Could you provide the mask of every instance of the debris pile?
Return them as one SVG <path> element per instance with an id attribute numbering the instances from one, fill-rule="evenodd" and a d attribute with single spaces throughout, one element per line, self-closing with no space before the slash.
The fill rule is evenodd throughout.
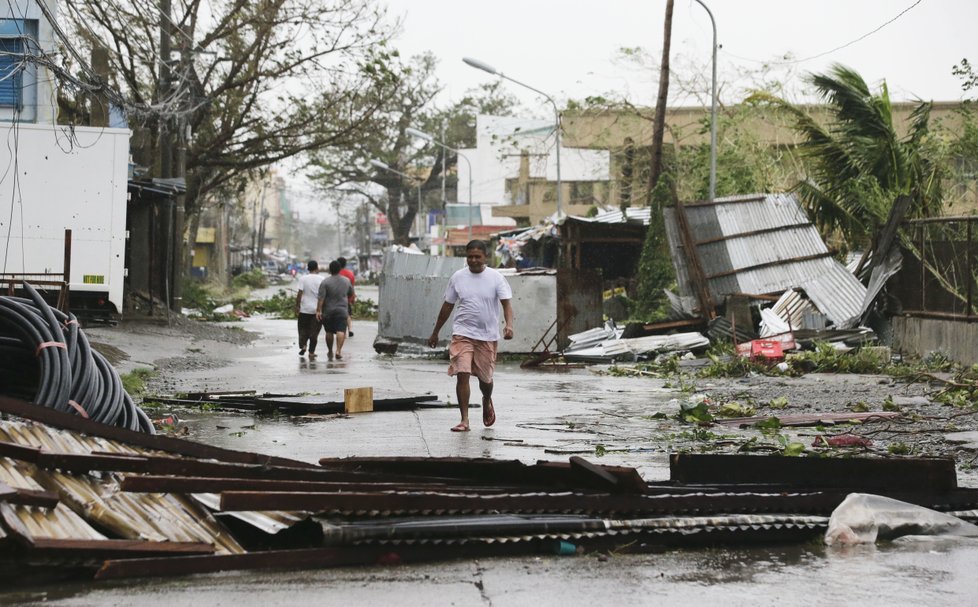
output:
<path id="1" fill-rule="evenodd" d="M 867 288 L 854 273 L 836 259 L 802 209 L 796 197 L 790 194 L 763 194 L 720 198 L 713 201 L 677 205 L 663 212 L 679 294 L 667 293 L 674 314 L 664 323 L 628 325 L 624 331 L 604 326 L 568 337 L 571 343 L 563 352 L 566 359 L 588 362 L 614 362 L 648 360 L 663 352 L 702 352 L 712 343 L 733 343 L 741 356 L 777 361 L 789 350 L 812 348 L 815 343 L 831 343 L 842 349 L 876 343 L 876 334 L 863 325 L 882 289 L 884 279 L 900 267 L 899 255 L 890 256 Z"/>
<path id="2" fill-rule="evenodd" d="M 647 483 L 633 468 L 595 465 L 581 458 L 529 465 L 516 461 L 452 458 L 323 458 L 319 465 L 227 449 L 108 426 L 1 396 L 0 412 L 23 419 L 0 422 L 0 566 L 33 576 L 73 574 L 101 579 L 175 575 L 226 570 L 378 565 L 545 552 L 568 554 L 598 550 L 649 551 L 666 546 L 765 541 L 808 541 L 825 534 L 831 513 L 853 491 L 871 492 L 945 512 L 978 507 L 978 490 L 957 487 L 953 461 L 933 459 L 839 459 L 673 454 L 670 482 Z"/>
<path id="3" fill-rule="evenodd" d="M 36 404 L 103 423 L 149 433 L 155 432 L 151 422 L 125 390 L 118 374 L 105 358 L 91 347 L 75 316 L 50 307 L 34 287 L 25 282 L 23 288 L 28 297 L 0 296 L 0 394 L 30 400 Z"/>

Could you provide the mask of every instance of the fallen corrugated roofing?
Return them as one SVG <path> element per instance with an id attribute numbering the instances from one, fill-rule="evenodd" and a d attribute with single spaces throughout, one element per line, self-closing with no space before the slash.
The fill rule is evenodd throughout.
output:
<path id="1" fill-rule="evenodd" d="M 624 213 L 620 210 L 614 210 L 601 212 L 592 217 L 574 216 L 571 218 L 578 221 L 592 223 L 621 223 L 625 222 L 640 223 L 647 226 L 650 222 L 651 212 L 651 207 L 627 207 Z"/>
<path id="2" fill-rule="evenodd" d="M 813 302 L 837 328 L 852 327 L 858 322 L 866 289 L 843 265 L 836 261 L 794 196 L 789 194 L 771 194 L 721 198 L 716 201 L 683 205 L 698 262 L 701 266 L 707 289 L 714 305 L 722 303 L 726 296 L 734 294 L 776 294 L 791 288 L 803 288 Z M 691 278 L 689 254 L 685 249 L 675 208 L 665 209 L 666 229 L 681 296 L 692 297 L 697 294 Z"/>
<path id="3" fill-rule="evenodd" d="M 242 547 L 221 528 L 207 511 L 179 495 L 155 493 L 126 493 L 119 490 L 120 476 L 114 472 L 86 473 L 69 473 L 54 466 L 44 467 L 26 460 L 31 458 L 27 449 L 22 456 L 0 458 L 0 481 L 15 489 L 46 490 L 57 495 L 60 501 L 53 509 L 22 505 L 12 506 L 13 512 L 33 538 L 72 540 L 104 540 L 109 537 L 95 529 L 105 530 L 115 538 L 156 542 L 186 542 L 211 544 L 216 554 L 231 554 L 243 552 Z M 108 454 L 139 456 L 155 452 L 102 438 L 87 436 L 30 422 L 2 421 L 0 425 L 0 440 L 3 444 L 37 448 L 45 453 L 85 456 Z"/>

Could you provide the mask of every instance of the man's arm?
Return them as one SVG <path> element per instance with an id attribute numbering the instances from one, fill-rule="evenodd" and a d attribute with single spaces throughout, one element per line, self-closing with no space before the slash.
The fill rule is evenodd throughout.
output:
<path id="1" fill-rule="evenodd" d="M 317 299 L 316 316 L 318 321 L 322 322 L 322 311 L 324 303 L 325 291 L 324 284 L 320 282 L 320 286 L 317 292 Z"/>
<path id="2" fill-rule="evenodd" d="M 298 290 L 295 305 L 295 311 L 297 315 L 299 314 L 301 301 L 303 292 L 300 288 L 300 290 Z"/>
<path id="3" fill-rule="evenodd" d="M 428 341 L 428 345 L 433 348 L 437 346 L 438 342 L 438 335 L 441 329 L 450 316 L 455 305 L 445 301 L 442 305 L 438 315 L 434 329 Z"/>
<path id="4" fill-rule="evenodd" d="M 503 310 L 504 316 L 504 326 L 503 335 L 504 339 L 508 340 L 513 338 L 513 312 L 510 299 L 500 300 Z"/>

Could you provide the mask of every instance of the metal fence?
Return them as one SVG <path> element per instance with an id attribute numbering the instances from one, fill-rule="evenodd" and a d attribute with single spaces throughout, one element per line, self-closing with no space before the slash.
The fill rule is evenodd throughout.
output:
<path id="1" fill-rule="evenodd" d="M 974 321 L 978 320 L 978 311 L 975 300 L 978 294 L 978 216 L 912 220 L 905 223 L 904 255 L 902 268 L 890 282 L 890 292 L 897 297 L 901 313 L 917 317 Z"/>

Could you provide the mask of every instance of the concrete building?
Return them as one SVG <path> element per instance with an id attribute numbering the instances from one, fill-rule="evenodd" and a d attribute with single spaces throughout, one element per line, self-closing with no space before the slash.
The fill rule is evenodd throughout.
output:
<path id="1" fill-rule="evenodd" d="M 479 115 L 477 119 L 477 140 L 475 148 L 461 151 L 472 162 L 472 203 L 490 209 L 493 218 L 510 218 L 520 225 L 535 225 L 556 211 L 556 193 L 557 171 L 553 121 Z M 560 152 L 565 214 L 585 214 L 591 207 L 605 203 L 609 173 L 610 154 L 605 150 L 584 149 L 562 146 Z M 469 171 L 468 164 L 461 160 L 458 165 L 459 177 L 458 199 L 460 203 L 469 203 L 468 189 Z"/>
<path id="2" fill-rule="evenodd" d="M 610 206 L 645 206 L 647 190 L 649 153 L 652 137 L 652 109 L 627 110 L 594 110 L 568 111 L 562 115 L 562 140 L 567 147 L 600 151 L 609 154 L 609 171 L 606 198 Z M 729 116 L 742 111 L 738 129 L 751 133 L 758 145 L 789 150 L 802 142 L 792 121 L 783 113 L 764 107 L 729 106 L 721 109 L 719 119 L 722 127 L 725 114 Z M 709 145 L 710 107 L 667 108 L 663 146 L 674 148 Z M 952 131 L 962 124 L 961 102 L 933 102 L 930 125 Z M 955 191 L 949 201 L 948 214 L 962 214 L 978 212 L 975 182 L 972 178 L 971 183 L 954 184 Z M 896 102 L 892 104 L 894 124 L 898 133 L 906 133 L 913 112 L 919 104 L 910 102 Z M 793 167 L 786 167 L 783 173 L 785 183 L 769 184 L 778 189 L 789 189 L 800 177 Z M 824 124 L 830 118 L 826 106 L 801 106 L 808 114 Z"/>

